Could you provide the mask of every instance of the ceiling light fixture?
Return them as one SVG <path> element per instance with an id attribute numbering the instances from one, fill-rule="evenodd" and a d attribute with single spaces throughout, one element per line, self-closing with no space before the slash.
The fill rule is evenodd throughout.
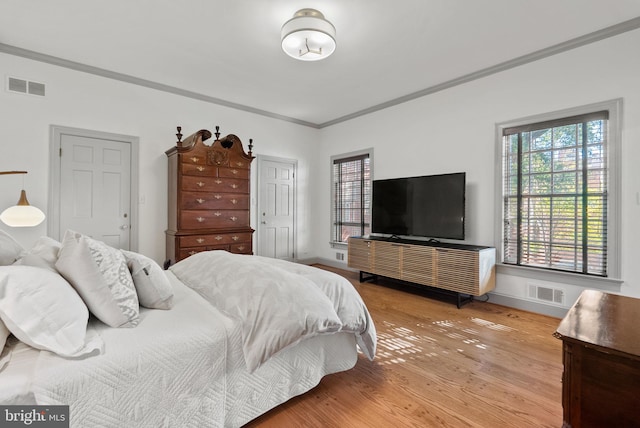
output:
<path id="1" fill-rule="evenodd" d="M 7 225 L 13 227 L 30 227 L 39 225 L 45 219 L 45 215 L 39 208 L 29 205 L 24 188 L 21 192 L 20 198 L 17 204 L 4 210 L 0 215 L 0 220 Z M 27 174 L 27 171 L 1 171 L 0 175 L 15 174 Z"/>
<path id="2" fill-rule="evenodd" d="M 336 31 L 334 25 L 327 21 L 322 13 L 315 9 L 305 8 L 297 11 L 292 18 L 283 25 L 281 33 L 282 48 L 286 54 L 296 59 L 304 61 L 315 61 L 323 59 L 329 56 L 335 51 L 336 45 Z"/>

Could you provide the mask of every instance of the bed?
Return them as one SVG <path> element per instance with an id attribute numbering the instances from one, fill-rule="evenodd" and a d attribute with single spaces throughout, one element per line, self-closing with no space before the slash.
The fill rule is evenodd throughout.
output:
<path id="1" fill-rule="evenodd" d="M 120 251 L 116 259 L 125 261 L 136 291 L 139 307 L 135 321 L 129 307 L 120 303 L 125 322 L 116 327 L 102 312 L 102 320 L 96 316 L 86 290 L 82 291 L 64 265 L 65 257 L 77 267 L 81 258 L 75 248 L 70 253 L 68 242 L 86 242 L 103 247 L 88 237 L 72 232 L 60 243 L 46 239 L 29 252 L 23 250 L 11 266 L 0 266 L 0 318 L 13 334 L 8 337 L 0 358 L 0 404 L 69 405 L 71 426 L 202 427 L 239 427 L 293 397 L 309 391 L 326 375 L 350 369 L 357 363 L 359 351 L 372 359 L 375 353 L 376 339 L 375 327 L 364 304 L 351 284 L 339 275 L 311 267 L 257 256 L 235 255 L 222 251 L 203 252 L 185 259 L 165 271 L 141 254 Z M 11 279 L 35 268 L 40 276 L 47 270 L 66 279 L 90 312 L 81 343 L 70 351 L 45 343 L 50 337 L 21 337 L 19 315 L 12 314 L 6 300 L 15 305 L 16 298 L 11 295 Z M 163 284 L 163 288 L 150 293 L 142 289 L 143 282 Z"/>

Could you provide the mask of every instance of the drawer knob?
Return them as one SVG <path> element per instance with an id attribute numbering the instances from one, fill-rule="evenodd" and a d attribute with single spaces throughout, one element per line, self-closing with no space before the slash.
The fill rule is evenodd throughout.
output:
<path id="1" fill-rule="evenodd" d="M 238 241 L 239 239 L 239 237 L 237 236 L 233 236 L 232 239 L 234 241 Z"/>
<path id="2" fill-rule="evenodd" d="M 219 241 L 223 239 L 223 237 L 219 235 L 214 238 L 218 241 Z"/>
<path id="3" fill-rule="evenodd" d="M 191 162 L 197 163 L 198 161 L 198 157 L 192 157 L 189 159 L 193 161 Z"/>
<path id="4" fill-rule="evenodd" d="M 219 217 L 222 215 L 220 212 L 216 212 L 215 211 L 214 216 Z"/>
<path id="5" fill-rule="evenodd" d="M 239 171 L 234 169 L 233 171 L 232 169 L 232 174 L 237 175 Z"/>
<path id="6" fill-rule="evenodd" d="M 217 200 L 221 199 L 222 197 L 222 196 L 217 194 L 213 196 L 215 197 L 214 198 Z"/>
<path id="7" fill-rule="evenodd" d="M 199 198 L 195 200 L 200 204 L 204 203 L 206 201 L 204 200 L 205 199 Z"/>
<path id="8" fill-rule="evenodd" d="M 233 199 L 231 200 L 232 204 L 237 204 L 238 202 L 238 200 L 237 199 Z"/>
<path id="9" fill-rule="evenodd" d="M 231 184 L 230 187 L 234 189 L 237 189 L 239 186 L 238 185 L 234 183 L 235 184 Z"/>
<path id="10" fill-rule="evenodd" d="M 205 183 L 200 181 L 201 182 L 197 182 L 197 184 L 200 188 L 201 187 L 205 186 Z"/>
<path id="11" fill-rule="evenodd" d="M 223 182 L 222 180 L 218 179 L 217 178 L 214 182 L 217 184 L 222 184 Z"/>
<path id="12" fill-rule="evenodd" d="M 234 222 L 237 221 L 238 218 L 234 216 L 233 216 L 229 218 L 231 219 L 230 220 Z"/>
<path id="13" fill-rule="evenodd" d="M 241 167 L 245 164 L 242 162 L 236 162 L 236 165 L 239 167 Z"/>
<path id="14" fill-rule="evenodd" d="M 197 166 L 197 170 L 201 172 L 205 170 L 206 169 L 202 166 Z"/>
<path id="15" fill-rule="evenodd" d="M 197 220 L 197 221 L 201 223 L 205 221 L 205 218 L 201 217 L 199 217 L 195 219 Z"/>
<path id="16" fill-rule="evenodd" d="M 196 241 L 201 244 L 205 241 L 203 238 L 197 238 Z"/>
<path id="17" fill-rule="evenodd" d="M 237 247 L 239 251 L 242 251 L 246 248 L 243 246 L 239 246 Z"/>
<path id="18" fill-rule="evenodd" d="M 198 252 L 193 250 L 188 253 L 190 255 L 198 254 L 196 253 Z"/>

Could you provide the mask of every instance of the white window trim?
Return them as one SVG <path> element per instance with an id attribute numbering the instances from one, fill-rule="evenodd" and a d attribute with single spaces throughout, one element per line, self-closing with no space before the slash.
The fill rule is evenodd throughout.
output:
<path id="1" fill-rule="evenodd" d="M 494 241 L 497 253 L 497 272 L 510 275 L 514 275 L 534 279 L 565 283 L 588 287 L 600 288 L 614 291 L 618 290 L 623 281 L 621 277 L 621 227 L 622 221 L 620 201 L 621 180 L 622 110 L 623 99 L 611 100 L 563 110 L 513 120 L 496 124 L 495 145 L 495 213 Z M 564 272 L 507 264 L 503 264 L 503 239 L 504 233 L 503 208 L 503 129 L 533 123 L 543 122 L 566 117 L 580 115 L 603 110 L 609 111 L 608 130 L 608 157 L 607 161 L 608 181 L 607 241 L 607 260 L 608 274 L 606 278 L 569 272 Z"/>
<path id="2" fill-rule="evenodd" d="M 342 154 L 331 156 L 330 161 L 330 174 L 329 178 L 330 184 L 329 183 L 330 191 L 330 210 L 329 237 L 329 242 L 332 248 L 345 249 L 345 251 L 348 247 L 347 243 L 333 241 L 333 225 L 335 221 L 334 208 L 334 204 L 335 190 L 333 184 L 333 165 L 335 160 L 367 154 L 369 157 L 369 165 L 371 181 L 373 181 L 374 174 L 373 163 L 373 148 L 368 148 L 360 150 Z"/>

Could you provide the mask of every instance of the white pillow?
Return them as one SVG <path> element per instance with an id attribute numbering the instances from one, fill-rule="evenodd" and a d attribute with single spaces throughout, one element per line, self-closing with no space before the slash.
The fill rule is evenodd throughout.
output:
<path id="1" fill-rule="evenodd" d="M 139 299 L 140 305 L 148 308 L 157 309 L 170 309 L 173 305 L 173 289 L 169 281 L 161 267 L 153 260 L 141 254 L 125 250 L 121 250 L 127 261 Z"/>
<path id="2" fill-rule="evenodd" d="M 0 372 L 6 366 L 10 359 L 10 351 L 8 348 L 5 353 L 4 348 L 8 337 L 10 333 L 8 329 L 0 318 Z"/>
<path id="3" fill-rule="evenodd" d="M 0 266 L 7 266 L 13 264 L 20 256 L 24 249 L 15 239 L 5 232 L 0 229 Z"/>
<path id="4" fill-rule="evenodd" d="M 0 354 L 1 354 L 4 347 L 7 339 L 10 334 L 10 332 L 6 326 L 3 322 L 1 318 L 0 320 Z"/>
<path id="5" fill-rule="evenodd" d="M 17 265 L 25 265 L 45 268 L 57 273 L 55 268 L 55 264 L 58 258 L 58 253 L 61 247 L 61 243 L 47 236 L 41 236 L 32 247 L 21 256 L 14 264 Z"/>
<path id="6" fill-rule="evenodd" d="M 64 236 L 58 259 L 54 267 L 65 277 L 78 292 L 91 312 L 99 319 L 111 327 L 135 327 L 139 321 L 139 304 L 132 278 L 123 255 L 120 251 L 94 239 L 77 232 L 67 230 Z"/>
<path id="7" fill-rule="evenodd" d="M 85 339 L 89 314 L 87 308 L 68 282 L 58 274 L 45 269 L 28 266 L 0 266 L 0 317 L 10 332 L 21 341 L 37 349 L 47 350 L 66 357 L 76 357 L 92 352 L 94 348 L 85 344 Z"/>

